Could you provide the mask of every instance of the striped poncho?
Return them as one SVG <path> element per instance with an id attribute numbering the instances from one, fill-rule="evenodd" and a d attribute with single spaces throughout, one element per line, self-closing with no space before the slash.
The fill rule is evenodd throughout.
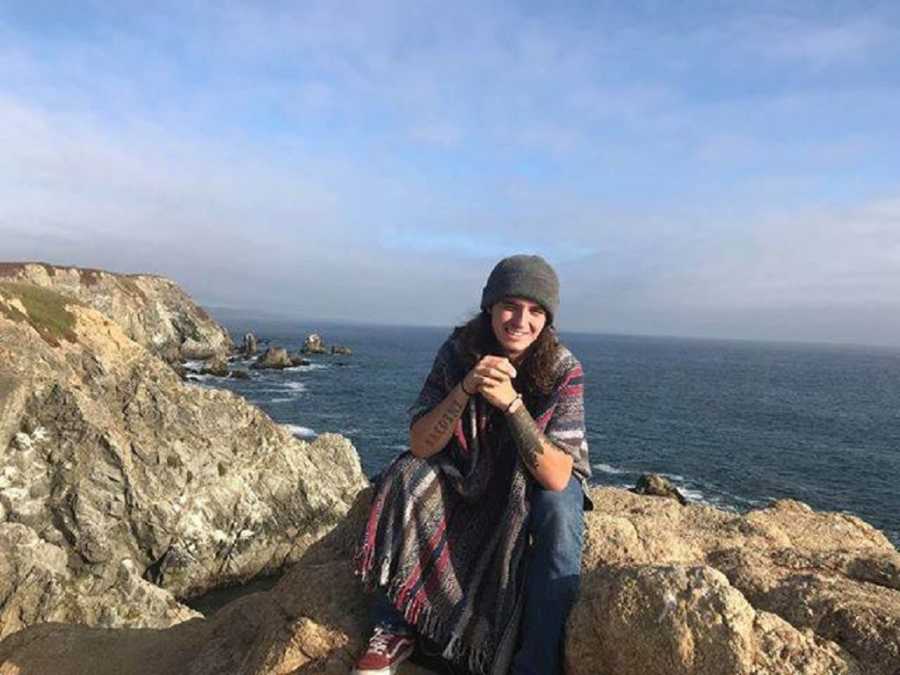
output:
<path id="1" fill-rule="evenodd" d="M 384 471 L 374 499 L 357 560 L 358 573 L 369 586 L 383 586 L 390 601 L 419 633 L 442 647 L 444 657 L 478 674 L 506 673 L 512 658 L 518 631 L 524 575 L 529 497 L 534 482 L 519 456 L 503 415 L 479 396 L 471 398 L 445 449 L 426 460 L 405 452 Z M 568 350 L 559 346 L 556 364 L 556 386 L 550 395 L 525 397 L 526 406 L 547 438 L 574 457 L 576 475 L 584 479 L 589 472 L 584 427 L 581 366 Z M 420 395 L 411 409 L 413 423 L 441 402 L 464 377 L 470 366 L 453 336 L 440 349 Z"/>

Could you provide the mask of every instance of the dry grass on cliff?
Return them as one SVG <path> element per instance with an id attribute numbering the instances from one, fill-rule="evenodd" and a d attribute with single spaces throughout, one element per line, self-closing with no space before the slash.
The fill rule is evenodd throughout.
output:
<path id="1" fill-rule="evenodd" d="M 73 342 L 77 339 L 74 332 L 75 316 L 66 309 L 67 305 L 80 303 L 73 299 L 43 288 L 26 284 L 7 282 L 0 282 L 0 294 L 8 298 L 17 300 L 25 310 L 25 314 L 12 304 L 0 302 L 0 312 L 12 321 L 27 323 L 38 332 L 42 339 L 52 346 L 59 346 L 61 340 Z"/>

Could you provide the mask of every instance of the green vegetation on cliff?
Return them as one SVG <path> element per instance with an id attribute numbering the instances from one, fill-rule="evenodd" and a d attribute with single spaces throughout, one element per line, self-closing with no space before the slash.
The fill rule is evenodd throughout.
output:
<path id="1" fill-rule="evenodd" d="M 60 340 L 75 341 L 74 327 L 75 317 L 65 306 L 75 304 L 83 304 L 71 298 L 38 286 L 9 282 L 0 282 L 0 312 L 12 321 L 29 323 L 47 343 L 53 346 L 59 346 Z M 25 309 L 25 313 L 10 303 L 1 301 L 5 298 L 18 300 Z"/>

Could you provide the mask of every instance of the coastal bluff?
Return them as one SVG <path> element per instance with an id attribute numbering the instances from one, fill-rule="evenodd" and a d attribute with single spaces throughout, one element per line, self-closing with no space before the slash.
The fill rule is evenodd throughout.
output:
<path id="1" fill-rule="evenodd" d="M 347 673 L 368 632 L 368 598 L 353 572 L 353 554 L 372 498 L 355 449 L 345 438 L 328 433 L 307 444 L 237 395 L 185 382 L 160 358 L 208 344 L 213 352 L 231 349 L 229 337 L 172 282 L 149 276 L 147 284 L 176 290 L 158 307 L 153 293 L 126 288 L 136 277 L 15 262 L 0 269 L 0 358 L 0 675 L 59 674 L 121 675 Z M 898 675 L 900 671 L 900 555 L 883 534 L 855 516 L 817 512 L 797 501 L 782 500 L 744 514 L 613 488 L 593 488 L 594 512 L 588 512 L 582 588 L 568 627 L 566 672 L 587 675 Z M 181 602 L 209 590 L 283 571 L 273 589 L 244 595 L 205 618 Z M 404 663 L 405 675 L 427 672 Z"/>
<path id="2" fill-rule="evenodd" d="M 109 627 L 120 626 L 162 628 L 200 615 L 181 602 L 209 591 L 281 571 L 338 522 L 366 482 L 354 447 L 341 436 L 325 434 L 307 443 L 236 394 L 185 382 L 157 354 L 156 347 L 190 340 L 217 349 L 231 343 L 225 331 L 206 316 L 171 281 L 58 268 L 51 274 L 43 266 L 25 265 L 29 275 L 7 275 L 0 280 L 0 638 L 32 625 L 52 621 Z M 164 316 L 156 332 L 148 317 Z M 96 307 L 129 307 L 102 313 Z"/>
<path id="3" fill-rule="evenodd" d="M 173 281 L 162 276 L 142 274 L 118 274 L 96 269 L 59 266 L 36 262 L 0 262 L 0 282 L 27 284 L 50 290 L 75 299 L 97 310 L 117 324 L 128 337 L 150 351 L 172 362 L 182 359 L 209 358 L 216 355 L 225 356 L 233 349 L 233 344 L 227 331 L 218 324 Z"/>

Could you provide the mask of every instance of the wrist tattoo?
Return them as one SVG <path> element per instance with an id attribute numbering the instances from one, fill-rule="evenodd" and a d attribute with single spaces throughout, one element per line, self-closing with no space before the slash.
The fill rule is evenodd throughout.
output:
<path id="1" fill-rule="evenodd" d="M 533 419 L 523 404 L 506 418 L 513 437 L 523 461 L 530 469 L 534 470 L 538 469 L 539 459 L 543 454 L 542 435 Z"/>
<path id="2" fill-rule="evenodd" d="M 441 439 L 453 426 L 464 410 L 465 405 L 454 397 L 448 407 L 440 418 L 432 428 L 426 437 L 427 443 L 433 447 L 437 445 Z"/>

